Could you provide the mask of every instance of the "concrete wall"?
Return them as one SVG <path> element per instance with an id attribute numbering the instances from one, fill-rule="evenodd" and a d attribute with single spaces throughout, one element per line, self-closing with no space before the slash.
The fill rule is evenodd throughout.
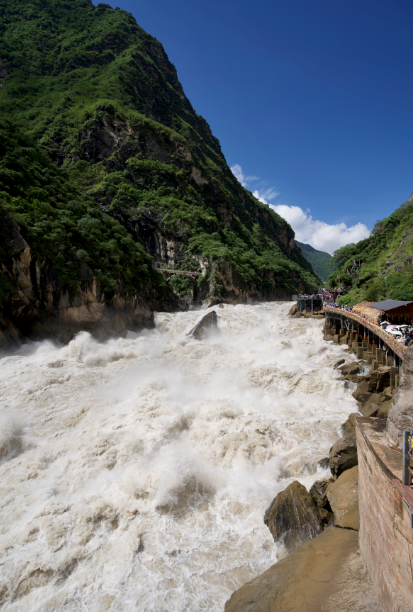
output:
<path id="1" fill-rule="evenodd" d="M 413 533 L 410 516 L 403 502 L 403 498 L 410 500 L 409 494 L 413 500 L 413 490 L 401 484 L 402 453 L 397 447 L 391 446 L 385 431 L 386 421 L 382 419 L 357 417 L 357 440 L 359 468 L 360 550 L 377 594 L 383 602 L 385 612 L 413 612 Z"/>

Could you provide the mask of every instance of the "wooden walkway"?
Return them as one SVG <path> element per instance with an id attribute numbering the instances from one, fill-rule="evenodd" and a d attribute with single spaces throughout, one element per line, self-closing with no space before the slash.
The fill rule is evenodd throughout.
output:
<path id="1" fill-rule="evenodd" d="M 355 321 L 371 331 L 378 337 L 401 359 L 403 359 L 408 348 L 398 342 L 387 332 L 366 319 L 352 312 L 350 312 L 337 308 L 332 307 L 325 305 L 324 309 L 326 316 L 331 313 Z"/>

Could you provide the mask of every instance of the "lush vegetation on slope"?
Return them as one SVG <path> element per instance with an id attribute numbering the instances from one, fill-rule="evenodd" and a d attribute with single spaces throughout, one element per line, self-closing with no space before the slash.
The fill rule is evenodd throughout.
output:
<path id="1" fill-rule="evenodd" d="M 334 287 L 342 286 L 348 292 L 341 298 L 341 302 L 352 305 L 363 300 L 372 301 L 379 301 L 384 299 L 413 300 L 413 243 L 413 202 L 409 200 L 395 211 L 392 215 L 376 224 L 370 237 L 356 244 L 350 244 L 336 251 L 333 256 L 333 263 L 337 269 L 329 276 L 329 286 Z"/>
<path id="2" fill-rule="evenodd" d="M 245 289 L 255 286 L 263 291 L 272 289 L 269 276 L 275 279 L 278 287 L 294 291 L 298 285 L 314 288 L 317 284 L 311 266 L 292 242 L 293 232 L 285 220 L 257 200 L 236 181 L 226 163 L 217 140 L 203 118 L 196 114 L 183 92 L 174 67 L 169 61 L 160 43 L 141 29 L 130 13 L 102 4 L 95 7 L 86 0 L 0 0 L 1 39 L 0 44 L 0 104 L 3 113 L 19 123 L 66 174 L 67 181 L 98 203 L 101 209 L 121 223 L 126 217 L 137 222 L 149 212 L 165 235 L 181 244 L 179 259 L 172 264 L 175 268 L 198 269 L 197 256 L 209 261 L 209 281 L 217 272 L 219 263 L 230 266 L 234 283 Z M 214 290 L 218 293 L 224 289 L 217 276 Z M 102 263 L 102 275 L 107 279 L 113 278 Z M 26 223 L 29 231 L 31 223 L 36 224 L 36 213 Z"/>
<path id="3" fill-rule="evenodd" d="M 329 253 L 317 250 L 310 245 L 306 244 L 296 241 L 296 243 L 301 249 L 304 256 L 311 264 L 315 272 L 322 281 L 326 281 L 329 275 L 332 271 L 331 265 L 331 261 L 332 257 Z"/>
<path id="4" fill-rule="evenodd" d="M 151 267 L 151 259 L 118 222 L 101 211 L 94 199 L 81 193 L 68 179 L 68 174 L 54 165 L 45 153 L 13 124 L 6 120 L 0 120 L 0 210 L 3 229 L 12 219 L 19 225 L 21 233 L 36 255 L 53 262 L 54 271 L 63 285 L 74 288 L 82 280 L 98 279 L 108 298 L 115 293 L 130 295 L 138 291 L 147 293 L 148 286 L 156 285 L 166 293 L 167 289 L 161 276 Z M 13 287 L 9 275 L 0 271 L 0 299 Z M 1 261 L 7 263 L 12 255 L 4 236 L 0 248 Z"/>

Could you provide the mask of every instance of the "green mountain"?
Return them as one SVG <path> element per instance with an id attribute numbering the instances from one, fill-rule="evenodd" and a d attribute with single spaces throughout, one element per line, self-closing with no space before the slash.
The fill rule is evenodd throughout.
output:
<path id="1" fill-rule="evenodd" d="M 341 299 L 342 303 L 352 305 L 363 300 L 370 301 L 380 301 L 384 299 L 407 300 L 413 300 L 413 195 L 407 202 L 403 204 L 392 214 L 387 218 L 376 223 L 370 237 L 355 244 L 348 245 L 336 251 L 333 256 L 333 263 L 336 269 L 330 276 L 328 280 L 330 288 L 341 286 L 348 292 Z"/>
<path id="2" fill-rule="evenodd" d="M 332 271 L 331 264 L 332 257 L 329 253 L 317 250 L 310 245 L 306 244 L 296 241 L 296 243 L 301 249 L 304 256 L 311 264 L 314 270 L 317 275 L 323 282 L 326 281 L 329 275 Z"/>
<path id="3" fill-rule="evenodd" d="M 3 146 L 0 153 L 0 201 L 4 210 L 16 224 L 34 255 L 45 260 L 61 286 L 77 294 L 83 291 L 81 271 L 86 264 L 102 292 L 104 303 L 150 297 L 149 308 L 174 303 L 173 293 L 198 299 L 221 297 L 234 300 L 283 298 L 298 290 L 311 290 L 318 284 L 312 269 L 294 242 L 294 233 L 288 223 L 241 186 L 230 171 L 217 141 L 205 120 L 194 111 L 161 44 L 139 27 L 131 14 L 102 3 L 94 6 L 86 0 L 0 0 L 0 102 Z M 150 264 L 160 267 L 198 272 L 197 280 L 174 275 L 168 286 Z M 13 252 L 9 250 L 4 264 L 2 286 L 14 285 Z M 10 291 L 3 299 L 3 306 L 14 318 Z M 18 181 L 17 192 L 10 189 L 14 179 Z"/>

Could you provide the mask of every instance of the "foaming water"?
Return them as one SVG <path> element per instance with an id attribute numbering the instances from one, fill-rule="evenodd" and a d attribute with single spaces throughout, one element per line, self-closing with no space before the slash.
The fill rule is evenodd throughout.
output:
<path id="1" fill-rule="evenodd" d="M 291 304 L 269 303 L 218 307 L 220 334 L 201 342 L 185 335 L 201 316 L 199 312 L 157 314 L 156 329 L 102 344 L 83 332 L 62 349 L 49 342 L 38 343 L 0 361 L 0 605 L 4 611 L 120 612 L 221 611 L 232 592 L 275 562 L 282 554 L 263 522 L 264 511 L 276 494 L 296 478 L 306 486 L 325 474 L 316 463 L 327 454 L 348 414 L 357 410 L 356 403 L 331 365 L 345 354 L 342 347 L 322 341 L 322 321 L 286 317 Z"/>

